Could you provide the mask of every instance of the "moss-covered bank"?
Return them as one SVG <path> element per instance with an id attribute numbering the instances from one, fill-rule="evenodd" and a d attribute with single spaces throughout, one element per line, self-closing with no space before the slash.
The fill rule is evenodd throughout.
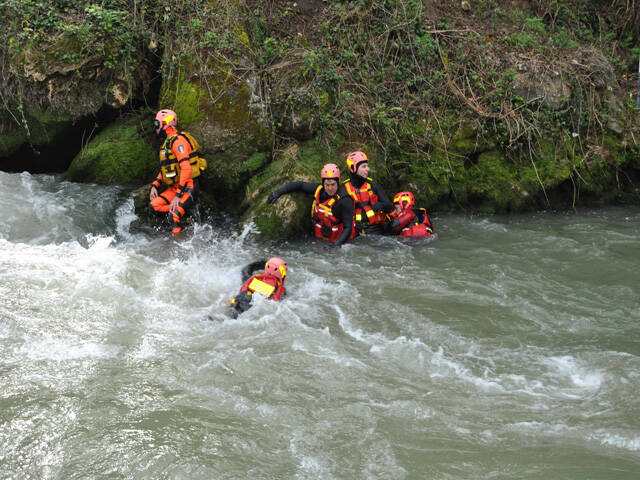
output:
<path id="1" fill-rule="evenodd" d="M 158 85 L 151 109 L 162 107 L 177 110 L 181 126 L 199 139 L 210 166 L 201 178 L 203 190 L 213 195 L 211 205 L 239 213 L 244 221 L 254 221 L 266 235 L 290 236 L 308 228 L 308 200 L 293 195 L 273 206 L 264 204 L 267 192 L 288 180 L 316 180 L 322 164 L 330 160 L 345 168 L 343 159 L 350 150 L 364 149 L 372 160 L 373 176 L 390 194 L 409 187 L 427 208 L 498 212 L 575 206 L 585 202 L 639 202 L 640 115 L 634 105 L 640 33 L 637 10 L 628 2 L 474 0 L 457 4 L 408 0 L 340 1 L 226 1 L 202 0 L 145 2 L 108 0 L 97 6 L 85 1 L 11 0 L 2 4 L 8 27 L 0 33 L 5 116 L 3 131 L 24 123 L 27 111 L 62 113 L 72 122 L 103 107 L 137 112 L 155 78 Z M 132 157 L 152 159 L 151 144 L 140 125 L 121 121 L 90 141 L 68 171 L 70 179 L 137 184 L 151 181 L 153 160 L 132 161 Z M 33 120 L 27 120 L 28 133 L 13 133 L 0 140 L 0 157 L 7 158 L 40 135 Z M 130 158 L 114 154 L 114 147 L 130 149 Z"/>
<path id="2" fill-rule="evenodd" d="M 157 153 L 145 139 L 151 137 L 153 116 L 148 114 L 120 120 L 107 127 L 92 139 L 88 143 L 73 160 L 65 175 L 69 180 L 81 182 L 94 182 L 104 184 L 139 184 L 152 181 L 158 171 L 157 161 Z"/>

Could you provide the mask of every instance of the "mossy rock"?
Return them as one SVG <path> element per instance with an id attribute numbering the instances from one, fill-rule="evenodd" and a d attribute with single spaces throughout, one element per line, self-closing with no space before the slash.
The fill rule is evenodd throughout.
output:
<path id="1" fill-rule="evenodd" d="M 311 196 L 301 193 L 290 194 L 281 196 L 274 205 L 266 202 L 269 193 L 286 183 L 294 181 L 319 182 L 319 174 L 324 164 L 332 162 L 336 164 L 336 155 L 334 151 L 326 150 L 320 147 L 317 141 L 313 140 L 305 145 L 291 144 L 277 160 L 273 162 L 263 171 L 251 179 L 246 187 L 244 200 L 241 206 L 243 213 L 240 220 L 244 223 L 254 222 L 264 237 L 283 239 L 310 232 L 311 226 L 310 211 L 313 200 Z"/>
<path id="2" fill-rule="evenodd" d="M 153 121 L 148 115 L 121 120 L 107 127 L 88 143 L 86 147 L 75 157 L 66 174 L 67 178 L 72 181 L 106 184 L 139 184 L 148 181 L 154 177 L 158 170 L 157 154 L 143 137 L 146 133 L 144 128 Z"/>
<path id="3" fill-rule="evenodd" d="M 214 192 L 228 201 L 220 203 L 230 210 L 237 210 L 232 198 L 242 196 L 242 190 L 251 177 L 265 166 L 271 158 L 272 138 L 271 128 L 260 106 L 255 104 L 256 93 L 251 88 L 252 83 L 235 79 L 230 69 L 212 59 L 208 68 L 208 75 L 204 78 L 197 75 L 202 65 L 190 65 L 187 61 L 182 65 L 184 73 L 173 79 L 164 79 L 160 97 L 160 105 L 164 108 L 171 108 L 177 112 L 180 128 L 189 131 L 199 141 L 203 156 L 207 159 L 208 167 L 201 176 L 201 189 Z"/>
<path id="4" fill-rule="evenodd" d="M 484 152 L 479 155 L 476 163 L 470 167 L 457 169 L 451 183 L 452 188 L 456 193 L 457 200 L 468 206 L 473 206 L 473 210 L 492 213 L 519 210 L 528 200 L 530 194 L 518 180 L 518 169 L 511 162 L 507 161 L 501 151 L 493 150 L 488 152 Z"/>
<path id="5" fill-rule="evenodd" d="M 437 162 L 434 157 L 423 154 L 404 154 L 393 165 L 393 170 L 398 172 L 397 179 L 384 184 L 385 190 L 391 199 L 398 191 L 410 190 L 414 195 L 416 202 L 420 207 L 429 208 L 450 195 L 449 182 L 452 173 L 451 169 Z"/>
<path id="6" fill-rule="evenodd" d="M 49 110 L 63 113 L 76 120 L 98 113 L 103 106 L 119 109 L 128 104 L 134 99 L 143 99 L 148 94 L 153 74 L 152 60 L 144 57 L 150 53 L 138 42 L 131 42 L 129 35 L 120 36 L 110 36 L 106 39 L 100 39 L 95 35 L 88 37 L 72 24 L 64 31 L 46 41 L 31 39 L 23 43 L 18 51 L 9 59 L 13 76 L 8 79 L 8 88 L 13 88 L 20 92 L 20 99 L 25 105 L 36 106 L 46 105 Z M 96 26 L 88 20 L 85 26 L 90 29 Z M 88 38 L 96 44 L 87 46 Z M 56 13 L 51 12 L 52 19 Z M 123 26 L 121 32 L 128 28 Z"/>
<path id="7" fill-rule="evenodd" d="M 12 114 L 4 110 L 0 111 L 0 122 L 2 126 L 2 135 L 0 135 L 0 158 L 8 158 L 25 145 L 30 145 L 37 149 L 49 145 L 59 138 L 67 129 L 70 123 L 70 118 L 52 113 L 44 110 L 28 110 L 23 116 L 18 108 L 12 108 Z"/>
<path id="8" fill-rule="evenodd" d="M 232 199 L 242 197 L 244 188 L 251 178 L 267 166 L 271 159 L 270 153 L 263 151 L 256 151 L 250 154 L 248 153 L 254 148 L 248 148 L 242 143 L 225 151 L 206 154 L 208 166 L 201 176 L 201 186 L 205 189 L 214 193 L 220 197 L 220 203 L 225 209 L 237 213 L 239 204 Z"/>

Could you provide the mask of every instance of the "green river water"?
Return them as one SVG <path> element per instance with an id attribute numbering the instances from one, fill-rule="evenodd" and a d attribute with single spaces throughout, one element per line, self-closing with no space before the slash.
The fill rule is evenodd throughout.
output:
<path id="1" fill-rule="evenodd" d="M 262 241 L 250 227 L 239 232 L 228 219 L 197 226 L 178 241 L 136 230 L 132 202 L 119 188 L 67 183 L 56 176 L 0 173 L 0 413 L 0 478 L 25 479 L 640 479 L 640 206 L 496 216 L 434 213 L 436 239 L 409 243 L 393 238 L 361 238 L 337 251 L 327 251 L 310 238 L 281 243 Z M 236 320 L 224 319 L 224 305 L 241 285 L 240 269 L 252 260 L 278 255 L 289 263 L 288 296 L 284 302 L 261 301 Z"/>

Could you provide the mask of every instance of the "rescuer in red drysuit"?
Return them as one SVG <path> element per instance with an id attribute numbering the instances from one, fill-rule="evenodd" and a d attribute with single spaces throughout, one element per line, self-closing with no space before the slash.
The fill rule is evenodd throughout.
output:
<path id="1" fill-rule="evenodd" d="M 252 303 L 252 296 L 257 293 L 271 300 L 280 301 L 286 294 L 286 289 L 284 284 L 288 271 L 287 263 L 279 257 L 273 257 L 266 261 L 262 260 L 251 263 L 242 269 L 242 274 L 243 284 L 238 294 L 231 301 L 229 307 L 228 316 L 235 318 L 250 308 Z M 253 272 L 264 267 L 264 272 L 253 275 Z"/>
<path id="2" fill-rule="evenodd" d="M 407 191 L 403 191 L 396 194 L 393 199 L 394 211 L 388 215 L 388 221 L 387 228 L 389 234 L 393 234 L 402 235 L 408 237 L 429 237 L 433 232 L 433 227 L 425 208 L 416 208 L 413 194 Z"/>
<path id="3" fill-rule="evenodd" d="M 346 160 L 351 176 L 342 183 L 347 192 L 353 200 L 355 205 L 355 229 L 358 234 L 383 234 L 387 218 L 386 214 L 391 212 L 393 207 L 391 202 L 382 187 L 367 177 L 370 170 L 367 156 L 363 152 L 357 151 L 349 154 Z"/>
<path id="4" fill-rule="evenodd" d="M 347 192 L 340 184 L 340 171 L 336 164 L 325 164 L 321 172 L 321 183 L 314 183 L 298 181 L 286 184 L 276 190 L 269 195 L 267 201 L 273 205 L 281 195 L 300 191 L 314 196 L 314 200 L 311 211 L 314 233 L 315 237 L 329 241 L 331 247 L 339 247 L 348 240 L 355 237 L 353 209 L 354 204 Z"/>

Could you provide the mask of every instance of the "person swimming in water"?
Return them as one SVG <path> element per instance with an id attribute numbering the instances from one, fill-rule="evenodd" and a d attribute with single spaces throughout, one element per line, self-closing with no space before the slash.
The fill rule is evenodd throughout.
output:
<path id="1" fill-rule="evenodd" d="M 416 208 L 413 194 L 408 191 L 403 191 L 396 194 L 393 198 L 394 209 L 388 216 L 388 221 L 386 225 L 387 234 L 392 235 L 402 235 L 406 237 L 422 238 L 429 237 L 433 232 L 433 226 L 425 208 Z"/>
<path id="2" fill-rule="evenodd" d="M 286 289 L 284 285 L 288 271 L 288 267 L 285 261 L 277 257 L 273 257 L 268 260 L 260 260 L 252 263 L 244 267 L 242 271 L 242 276 L 243 284 L 238 294 L 231 300 L 227 314 L 230 318 L 237 318 L 237 316 L 251 308 L 253 296 L 256 292 L 270 300 L 279 301 L 286 295 Z M 264 268 L 263 273 L 253 274 L 256 271 Z"/>

